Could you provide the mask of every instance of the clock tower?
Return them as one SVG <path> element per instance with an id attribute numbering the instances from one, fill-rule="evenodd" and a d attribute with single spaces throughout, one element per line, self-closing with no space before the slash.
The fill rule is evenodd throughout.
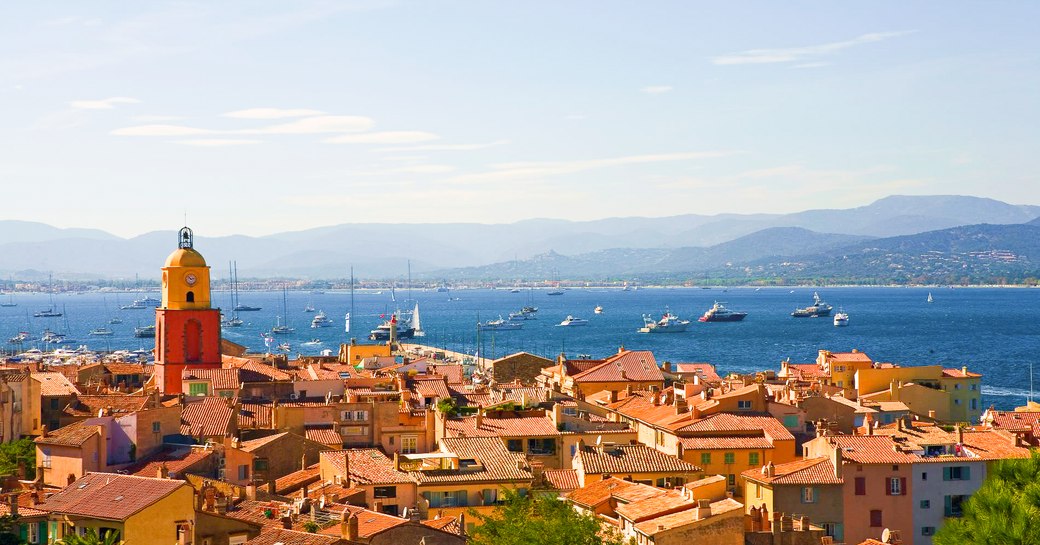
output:
<path id="1" fill-rule="evenodd" d="M 182 373 L 184 369 L 221 368 L 220 341 L 221 337 L 220 310 L 211 306 L 210 283 L 210 269 L 202 255 L 193 248 L 193 233 L 187 226 L 179 231 L 177 248 L 167 259 L 162 271 L 162 305 L 156 309 L 155 377 L 157 386 L 162 394 L 178 394 L 182 392 Z"/>

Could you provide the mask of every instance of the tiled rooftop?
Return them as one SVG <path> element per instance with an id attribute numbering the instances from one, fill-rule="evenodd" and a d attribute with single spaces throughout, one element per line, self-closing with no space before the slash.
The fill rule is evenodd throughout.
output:
<path id="1" fill-rule="evenodd" d="M 645 445 L 603 445 L 602 447 L 592 446 L 585 446 L 575 453 L 574 466 L 580 465 L 586 474 L 617 474 L 640 473 L 672 472 L 683 473 L 696 473 L 702 471 L 699 467 L 666 454 Z"/>
<path id="2" fill-rule="evenodd" d="M 124 520 L 172 493 L 179 488 L 190 486 L 183 480 L 162 479 L 107 473 L 88 473 L 48 499 L 43 505 L 47 509 L 58 514 L 112 520 Z"/>
<path id="3" fill-rule="evenodd" d="M 393 461 L 379 450 L 374 448 L 353 448 L 339 451 L 326 451 L 321 453 L 322 459 L 326 459 L 336 470 L 338 474 L 345 475 L 349 464 L 349 475 L 352 483 L 357 485 L 378 484 L 393 484 L 414 483 L 413 479 L 406 473 L 395 470 Z"/>
<path id="4" fill-rule="evenodd" d="M 802 459 L 774 466 L 774 477 L 768 477 L 763 467 L 745 471 L 741 474 L 751 480 L 769 484 L 786 485 L 816 484 L 817 485 L 842 484 L 843 480 L 835 476 L 835 468 L 828 457 L 819 457 L 815 458 Z"/>
<path id="5" fill-rule="evenodd" d="M 446 436 L 458 437 L 549 437 L 561 435 L 550 419 L 544 416 L 531 416 L 496 418 L 482 416 L 480 428 L 476 426 L 476 416 L 472 417 L 449 419 L 445 422 Z"/>

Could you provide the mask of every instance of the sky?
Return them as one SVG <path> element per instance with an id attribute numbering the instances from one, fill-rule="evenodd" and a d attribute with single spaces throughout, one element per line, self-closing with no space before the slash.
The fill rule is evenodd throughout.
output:
<path id="1" fill-rule="evenodd" d="M 19 2 L 0 6 L 0 219 L 37 221 L 60 227 L 90 227 L 127 237 L 188 223 L 205 236 L 258 235 L 345 223 L 510 222 L 533 218 L 585 220 L 609 217 L 794 211 L 862 206 L 890 194 L 961 194 L 994 198 L 1016 204 L 1039 204 L 1040 127 L 1040 4 L 1031 2 L 835 2 L 401 1 L 251 2 Z"/>

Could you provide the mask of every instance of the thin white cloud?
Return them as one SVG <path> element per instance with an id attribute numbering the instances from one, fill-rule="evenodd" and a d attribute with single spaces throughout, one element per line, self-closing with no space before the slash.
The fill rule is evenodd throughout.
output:
<path id="1" fill-rule="evenodd" d="M 807 46 L 786 48 L 754 49 L 719 56 L 712 59 L 712 63 L 718 65 L 730 65 L 798 62 L 823 56 L 833 54 L 839 51 L 860 45 L 874 43 L 909 34 L 915 31 L 901 31 L 897 32 L 881 32 L 864 34 L 850 40 Z"/>
<path id="2" fill-rule="evenodd" d="M 494 142 L 474 144 L 427 144 L 421 145 L 374 149 L 375 152 L 426 151 L 469 151 L 483 149 L 508 144 L 509 140 L 499 140 Z"/>
<path id="3" fill-rule="evenodd" d="M 810 62 L 806 63 L 802 63 L 798 64 L 792 66 L 792 68 L 801 69 L 808 69 L 826 67 L 832 64 L 829 62 Z"/>
<path id="4" fill-rule="evenodd" d="M 218 131 L 193 127 L 179 125 L 161 124 L 148 124 L 115 129 L 109 133 L 118 136 L 188 136 L 210 134 L 214 134 Z"/>
<path id="5" fill-rule="evenodd" d="M 457 169 L 451 165 L 433 164 L 425 164 L 423 165 L 406 166 L 395 170 L 397 172 L 403 173 L 424 174 L 438 174 L 452 172 Z"/>
<path id="6" fill-rule="evenodd" d="M 582 120 L 587 119 L 587 116 L 583 114 L 569 114 L 564 117 L 565 120 Z"/>
<path id="7" fill-rule="evenodd" d="M 308 109 L 292 109 L 270 108 L 252 108 L 222 113 L 222 117 L 245 119 L 276 119 L 322 115 L 324 112 L 318 110 Z"/>
<path id="8" fill-rule="evenodd" d="M 403 144 L 429 141 L 438 139 L 440 136 L 433 133 L 422 131 L 385 131 L 381 132 L 376 132 L 345 135 L 328 138 L 323 141 L 329 143 L 366 144 Z"/>
<path id="9" fill-rule="evenodd" d="M 491 171 L 458 176 L 450 180 L 459 183 L 479 183 L 491 181 L 518 180 L 534 180 L 542 178 L 569 174 L 596 169 L 639 164 L 686 161 L 715 158 L 733 155 L 733 151 L 702 151 L 700 152 L 686 152 L 640 155 L 588 160 L 545 162 L 515 162 L 494 164 Z"/>
<path id="10" fill-rule="evenodd" d="M 231 132 L 239 134 L 311 134 L 353 132 L 360 132 L 368 130 L 375 124 L 371 118 L 360 116 L 316 116 L 308 117 L 286 123 L 274 125 L 257 129 L 246 129 Z"/>
<path id="11" fill-rule="evenodd" d="M 263 142 L 260 140 L 236 139 L 195 139 L 191 140 L 183 140 L 173 141 L 173 143 L 184 145 L 207 147 L 220 147 L 244 145 L 257 144 Z"/>
<path id="12" fill-rule="evenodd" d="M 180 116 L 162 115 L 139 115 L 131 117 L 131 120 L 140 123 L 158 123 L 170 121 L 174 121 L 182 119 Z"/>
<path id="13" fill-rule="evenodd" d="M 664 85 L 660 85 L 656 86 L 647 86 L 642 88 L 641 91 L 644 93 L 654 95 L 658 94 L 662 94 L 670 92 L 674 89 L 672 86 Z"/>
<path id="14" fill-rule="evenodd" d="M 140 100 L 129 97 L 111 97 L 98 100 L 76 100 L 69 103 L 70 106 L 75 109 L 112 109 L 118 104 L 133 104 L 140 103 Z"/>

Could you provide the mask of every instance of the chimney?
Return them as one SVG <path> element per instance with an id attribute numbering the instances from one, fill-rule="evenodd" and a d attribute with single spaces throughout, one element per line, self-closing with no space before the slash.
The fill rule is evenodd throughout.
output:
<path id="1" fill-rule="evenodd" d="M 711 516 L 710 499 L 697 499 L 697 507 L 695 515 L 696 516 L 695 520 L 705 520 Z"/>
<path id="2" fill-rule="evenodd" d="M 799 520 L 799 530 L 804 531 L 809 531 L 811 528 L 810 519 L 806 516 L 802 516 Z"/>
<path id="3" fill-rule="evenodd" d="M 165 462 L 161 462 L 157 470 L 157 478 L 164 479 L 168 479 L 170 478 L 169 474 L 169 470 Z"/>
<path id="4" fill-rule="evenodd" d="M 934 420 L 936 419 L 937 412 L 933 409 L 929 409 L 927 414 L 929 419 Z"/>
<path id="5" fill-rule="evenodd" d="M 834 545 L 834 541 L 832 536 L 822 536 L 821 538 L 820 545 Z"/>
<path id="6" fill-rule="evenodd" d="M 899 530 L 889 530 L 889 534 L 888 539 L 883 542 L 885 543 L 893 545 L 898 545 L 902 543 Z"/>
<path id="7" fill-rule="evenodd" d="M 285 516 L 281 517 L 280 522 L 281 520 L 281 527 L 286 530 L 292 530 L 293 525 L 293 521 L 291 515 L 287 514 Z"/>
<path id="8" fill-rule="evenodd" d="M 961 370 L 963 375 L 967 376 L 968 374 L 968 367 L 966 366 L 962 366 Z"/>
<path id="9" fill-rule="evenodd" d="M 774 535 L 778 535 L 782 533 L 782 519 L 783 515 L 778 512 L 772 513 L 771 530 Z M 778 537 L 773 539 L 779 539 Z"/>
<path id="10" fill-rule="evenodd" d="M 48 435 L 48 429 L 47 425 L 41 425 L 40 428 L 41 434 L 40 432 L 41 437 L 47 437 Z"/>
<path id="11" fill-rule="evenodd" d="M 544 463 L 535 461 L 530 464 L 531 471 L 533 475 L 533 479 L 534 483 L 544 483 Z"/>
<path id="12" fill-rule="evenodd" d="M 20 492 L 14 492 L 9 494 L 8 495 L 8 499 L 10 515 L 11 517 L 16 519 L 18 516 L 18 499 Z"/>
<path id="13" fill-rule="evenodd" d="M 775 476 L 775 467 L 772 461 L 769 461 L 763 468 L 762 473 L 767 477 L 771 478 Z"/>
<path id="14" fill-rule="evenodd" d="M 483 408 L 479 408 L 475 416 L 475 425 L 476 429 L 481 429 L 484 413 Z"/>
<path id="15" fill-rule="evenodd" d="M 831 454 L 831 462 L 834 467 L 835 478 L 841 479 L 842 477 L 843 453 L 841 448 L 835 445 L 832 449 Z"/>
<path id="16" fill-rule="evenodd" d="M 357 542 L 359 532 L 358 525 L 358 517 L 345 508 L 341 518 L 341 539 L 351 542 Z"/>
<path id="17" fill-rule="evenodd" d="M 270 480 L 267 484 L 267 492 L 273 495 L 276 494 L 276 484 L 275 480 Z"/>
<path id="18" fill-rule="evenodd" d="M 957 426 L 957 443 L 959 444 L 963 444 L 964 442 L 964 428 L 961 426 Z"/>
<path id="19" fill-rule="evenodd" d="M 252 483 L 245 485 L 246 499 L 256 501 L 256 485 Z"/>

